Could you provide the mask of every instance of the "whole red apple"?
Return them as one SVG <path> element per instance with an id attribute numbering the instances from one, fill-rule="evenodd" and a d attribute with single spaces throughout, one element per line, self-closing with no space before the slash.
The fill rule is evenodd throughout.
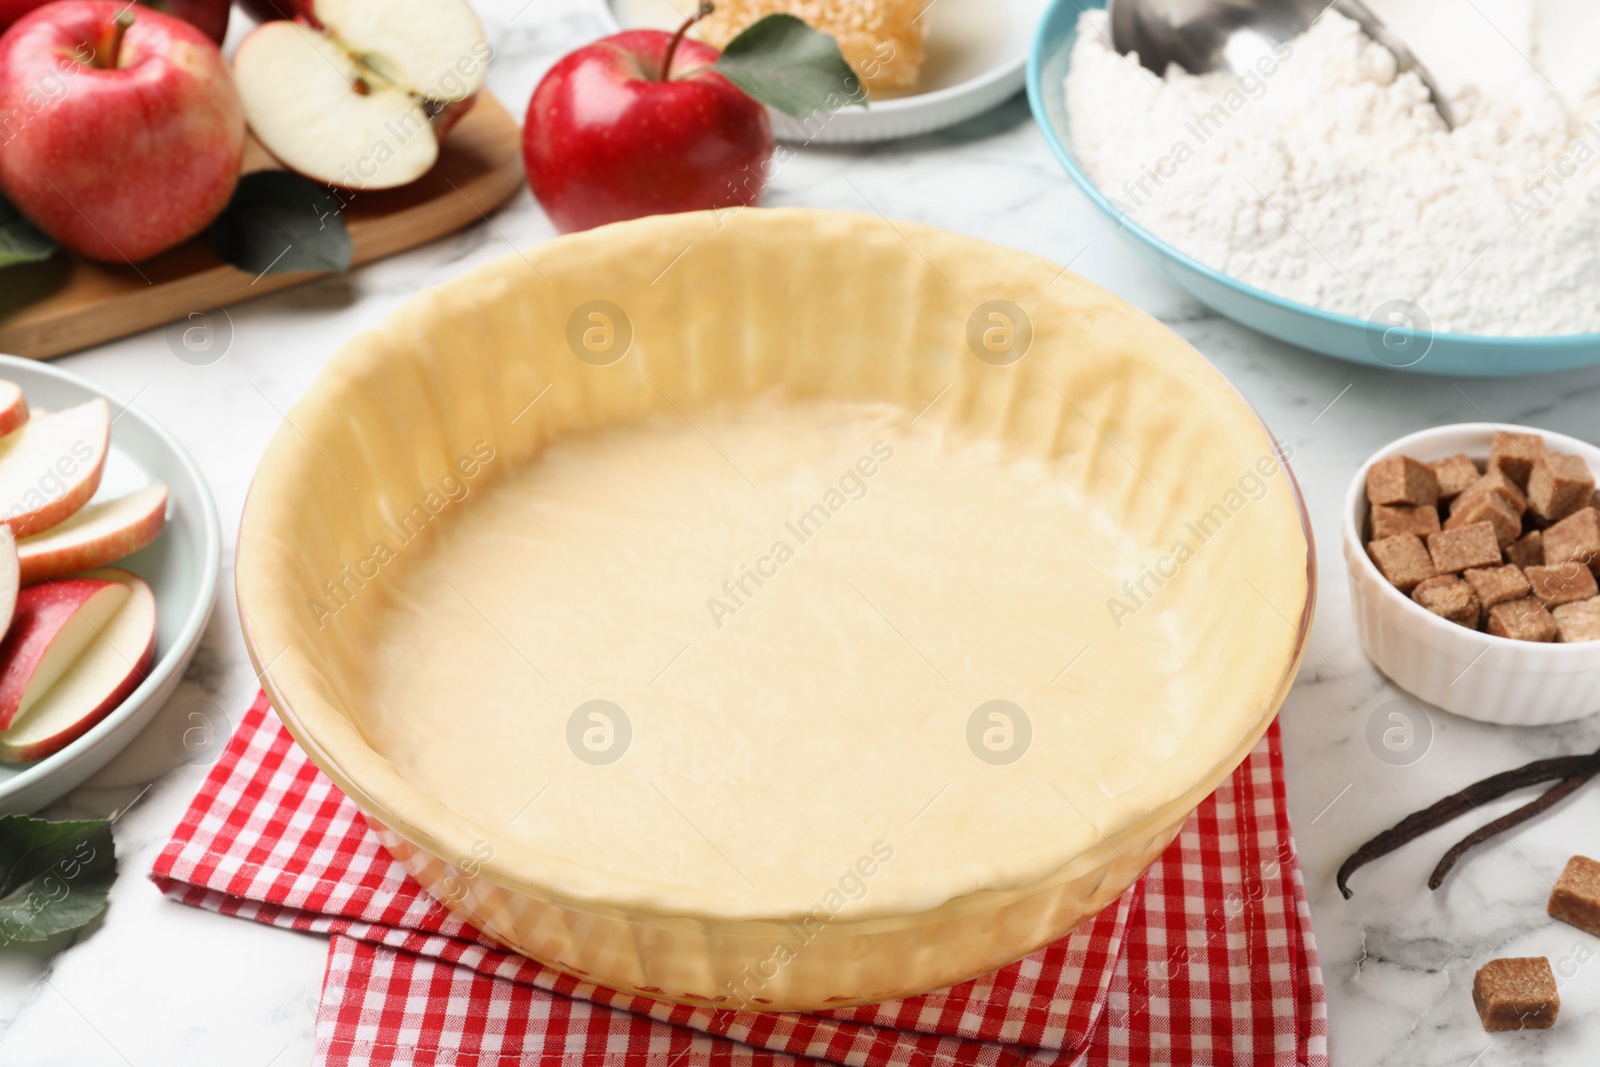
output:
<path id="1" fill-rule="evenodd" d="M 220 46 L 225 38 L 231 11 L 231 0 L 139 0 L 140 4 L 176 17 L 188 22 L 203 32 L 214 42 Z"/>
<path id="2" fill-rule="evenodd" d="M 218 47 L 191 24 L 162 13 L 109 0 L 58 0 L 25 16 L 0 39 L 0 153 L 0 188 L 22 214 L 62 245 L 91 258 L 114 262 L 138 262 L 203 230 L 226 206 L 238 180 L 245 138 L 243 110 Z"/>
<path id="3" fill-rule="evenodd" d="M 51 0 L 0 0 L 0 32 L 2 32 L 24 15 Z"/>
<path id="4" fill-rule="evenodd" d="M 712 68 L 720 53 L 703 43 L 683 38 L 683 28 L 676 35 L 650 29 L 622 32 L 575 51 L 555 64 L 534 91 L 524 125 L 523 152 L 531 189 L 557 228 L 564 233 L 640 216 L 752 204 L 759 200 L 774 142 L 766 109 Z"/>
<path id="5" fill-rule="evenodd" d="M 140 3 L 183 19 L 193 24 L 220 46 L 225 38 L 231 7 L 230 0 L 139 0 Z M 0 33 L 5 30 L 24 15 L 53 0 L 0 0 Z"/>

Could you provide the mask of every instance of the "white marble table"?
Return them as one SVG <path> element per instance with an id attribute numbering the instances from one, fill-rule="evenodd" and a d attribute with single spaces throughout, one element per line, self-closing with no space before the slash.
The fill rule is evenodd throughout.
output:
<path id="1" fill-rule="evenodd" d="M 1063 261 L 1166 321 L 1220 366 L 1294 450 L 1294 465 L 1310 504 L 1323 572 L 1313 647 L 1282 713 L 1290 801 L 1328 987 L 1334 1062 L 1343 1065 L 1590 1064 L 1600 1041 L 1600 941 L 1548 920 L 1542 911 L 1551 881 L 1572 851 L 1600 852 L 1600 789 L 1581 793 L 1561 810 L 1468 860 L 1440 893 L 1422 888 L 1428 868 L 1456 835 L 1446 830 L 1358 875 L 1354 900 L 1341 900 L 1332 875 L 1344 855 L 1372 833 L 1466 782 L 1528 759 L 1600 744 L 1600 719 L 1531 732 L 1489 727 L 1435 713 L 1431 749 L 1411 767 L 1380 761 L 1364 739 L 1369 714 L 1398 695 L 1368 664 L 1355 642 L 1338 537 L 1338 503 L 1363 457 L 1396 436 L 1424 426 L 1483 418 L 1530 424 L 1594 440 L 1600 435 L 1600 370 L 1520 381 L 1449 381 L 1364 370 L 1292 349 L 1215 317 L 1148 269 L 1062 176 L 1019 97 L 989 116 L 942 135 L 879 148 L 809 149 L 778 170 L 766 203 L 865 210 L 937 225 Z M 204 769 L 176 762 L 160 719 L 103 772 L 47 814 L 105 816 L 147 791 L 115 828 L 121 871 L 107 914 L 84 932 L 43 946 L 0 950 L 0 1064 L 285 1066 L 309 1062 L 326 942 L 168 903 L 144 876 L 202 778 Z M 229 551 L 251 472 L 280 417 L 342 340 L 373 324 L 416 291 L 553 232 L 525 192 L 490 223 L 381 264 L 229 309 L 236 337 L 224 359 L 200 368 L 176 359 L 158 330 L 62 360 L 162 420 L 195 453 L 217 497 Z M 485 0 L 481 5 L 498 53 L 490 78 L 494 91 L 519 114 L 539 76 L 558 56 L 598 34 L 598 24 L 582 0 Z M 1478 1027 L 1469 998 L 1476 966 L 1499 955 L 1547 955 L 1564 974 L 1562 1019 L 1555 1031 L 1489 1036 Z M 203 696 L 238 716 L 255 693 L 225 572 L 222 597 L 199 655 L 167 712 Z"/>

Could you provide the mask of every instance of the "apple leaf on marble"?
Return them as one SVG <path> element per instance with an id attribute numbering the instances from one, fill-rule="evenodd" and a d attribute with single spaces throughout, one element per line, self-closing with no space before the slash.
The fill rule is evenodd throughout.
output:
<path id="1" fill-rule="evenodd" d="M 792 14 L 768 14 L 745 29 L 728 43 L 714 69 L 743 91 L 760 102 L 796 117 L 829 112 L 851 105 L 868 106 L 859 80 L 845 60 L 834 37 L 813 29 Z"/>
<path id="2" fill-rule="evenodd" d="M 58 246 L 17 211 L 9 201 L 0 195 L 0 268 L 18 264 L 42 261 L 54 254 Z"/>
<path id="3" fill-rule="evenodd" d="M 227 207 L 210 228 L 211 243 L 220 258 L 242 270 L 256 275 L 308 271 L 345 272 L 351 264 L 352 245 L 341 214 L 344 204 L 323 185 L 290 171 L 266 170 L 244 175 Z"/>
<path id="4" fill-rule="evenodd" d="M 0 943 L 38 941 L 85 925 L 104 910 L 108 891 L 116 876 L 115 854 L 110 821 L 99 820 L 53 822 L 20 815 L 0 816 Z"/>

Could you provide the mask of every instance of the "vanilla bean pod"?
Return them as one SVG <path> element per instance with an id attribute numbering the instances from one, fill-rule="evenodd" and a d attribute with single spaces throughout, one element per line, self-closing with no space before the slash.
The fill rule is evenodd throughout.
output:
<path id="1" fill-rule="evenodd" d="M 1430 876 L 1428 882 L 1429 890 L 1436 890 L 1461 856 L 1476 845 L 1549 809 L 1576 791 L 1589 780 L 1591 776 L 1579 776 L 1562 780 L 1535 800 L 1495 820 L 1469 835 L 1446 852 Z"/>
<path id="2" fill-rule="evenodd" d="M 1424 809 L 1410 815 L 1365 843 L 1343 863 L 1336 876 L 1336 883 L 1344 898 L 1352 897 L 1347 881 L 1356 870 L 1486 803 L 1516 790 L 1550 781 L 1573 779 L 1585 781 L 1600 771 L 1600 749 L 1593 753 L 1542 759 L 1499 773 L 1467 786 Z M 1554 803 L 1567 794 L 1563 793 L 1549 803 Z M 1538 813 L 1534 810 L 1522 818 Z"/>

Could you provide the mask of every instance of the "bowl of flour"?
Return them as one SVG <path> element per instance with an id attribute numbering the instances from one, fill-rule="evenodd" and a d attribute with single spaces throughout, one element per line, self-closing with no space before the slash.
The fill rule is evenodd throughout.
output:
<path id="1" fill-rule="evenodd" d="M 1417 76 L 1397 73 L 1394 57 L 1337 12 L 1327 11 L 1303 36 L 1255 56 L 1247 73 L 1195 76 L 1174 68 L 1162 78 L 1112 49 L 1104 10 L 1098 1 L 1056 0 L 1039 27 L 1028 69 L 1028 93 L 1037 121 L 1072 179 L 1167 276 L 1220 313 L 1282 340 L 1335 357 L 1421 373 L 1488 376 L 1538 373 L 1600 364 L 1600 55 L 1580 43 L 1600 35 L 1600 13 L 1574 0 L 1506 0 L 1461 14 L 1421 0 L 1369 0 L 1440 80 L 1458 115 L 1454 131 L 1444 125 Z"/>

